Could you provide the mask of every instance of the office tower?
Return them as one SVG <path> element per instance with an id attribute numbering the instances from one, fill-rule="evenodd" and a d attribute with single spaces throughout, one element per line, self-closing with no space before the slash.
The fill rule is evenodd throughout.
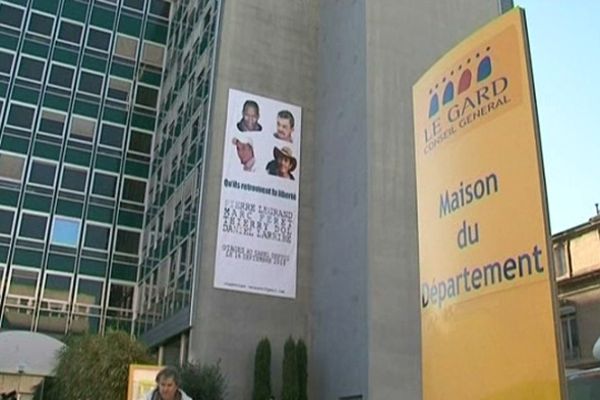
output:
<path id="1" fill-rule="evenodd" d="M 209 115 L 208 111 L 210 87 L 214 69 L 215 37 L 218 13 L 218 1 L 209 0 L 205 1 L 183 1 L 173 3 L 169 37 L 167 42 L 165 70 L 160 103 L 160 115 L 153 147 L 153 158 L 147 198 L 146 222 L 141 249 L 142 260 L 140 269 L 138 318 L 135 333 L 151 345 L 168 342 L 166 361 L 176 363 L 186 358 L 187 334 L 192 324 L 191 315 L 192 288 L 195 275 L 195 267 L 199 265 L 196 252 L 199 239 L 199 211 L 204 184 L 205 144 L 208 133 Z"/>
<path id="2" fill-rule="evenodd" d="M 153 136 L 155 131 L 164 53 L 168 31 L 169 3 L 160 0 L 88 1 L 64 0 L 3 0 L 0 5 L 0 286 L 2 290 L 1 329 L 29 329 L 57 335 L 88 332 L 99 333 L 112 328 L 130 330 L 133 313 L 133 302 L 139 262 L 139 242 L 143 225 L 145 193 L 149 174 Z"/>

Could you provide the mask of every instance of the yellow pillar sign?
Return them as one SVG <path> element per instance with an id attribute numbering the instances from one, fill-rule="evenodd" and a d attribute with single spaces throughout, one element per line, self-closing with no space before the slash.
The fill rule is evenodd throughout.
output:
<path id="1" fill-rule="evenodd" d="M 150 392 L 156 388 L 155 380 L 157 375 L 163 367 L 152 365 L 147 365 L 129 364 L 129 376 L 127 400 L 145 400 Z"/>
<path id="2" fill-rule="evenodd" d="M 561 399 L 561 365 L 558 347 L 553 300 L 553 277 L 549 257 L 547 216 L 538 135 L 522 9 L 514 9 L 484 27 L 446 54 L 413 87 L 418 206 L 422 331 L 423 399 L 455 399 Z"/>

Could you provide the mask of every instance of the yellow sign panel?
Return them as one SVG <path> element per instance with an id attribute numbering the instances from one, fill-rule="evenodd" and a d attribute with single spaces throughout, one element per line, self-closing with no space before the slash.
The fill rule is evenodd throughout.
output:
<path id="1" fill-rule="evenodd" d="M 422 331 L 423 399 L 561 399 L 561 375 L 552 297 L 553 285 L 549 256 L 546 209 L 537 132 L 524 30 L 523 10 L 515 9 L 492 22 L 452 50 L 432 67 L 414 86 L 415 137 L 418 204 Z"/>
<path id="2" fill-rule="evenodd" d="M 150 392 L 156 388 L 155 378 L 163 367 L 159 366 L 130 364 L 129 369 L 129 379 L 127 400 L 145 400 Z"/>

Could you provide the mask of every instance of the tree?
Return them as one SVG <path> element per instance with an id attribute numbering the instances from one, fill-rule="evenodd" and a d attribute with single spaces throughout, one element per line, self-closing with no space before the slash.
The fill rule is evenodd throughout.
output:
<path id="1" fill-rule="evenodd" d="M 306 345 L 302 339 L 299 339 L 297 343 L 296 350 L 297 363 L 298 381 L 298 394 L 299 392 L 298 400 L 308 400 L 307 385 L 307 349 Z"/>
<path id="2" fill-rule="evenodd" d="M 291 335 L 286 341 L 284 347 L 284 353 L 282 370 L 282 391 L 281 400 L 298 400 L 298 377 L 296 351 L 296 345 Z"/>
<path id="3" fill-rule="evenodd" d="M 39 384 L 35 386 L 33 397 L 33 400 L 62 400 L 60 395 L 55 388 L 55 379 L 52 377 L 45 377 Z"/>
<path id="4" fill-rule="evenodd" d="M 182 380 L 181 387 L 193 400 L 222 400 L 225 398 L 226 386 L 226 381 L 220 369 L 220 364 L 210 365 L 202 365 L 197 362 L 192 362 L 184 365 L 181 369 L 181 378 Z"/>
<path id="5" fill-rule="evenodd" d="M 252 399 L 255 400 L 268 400 L 271 395 L 271 350 L 270 343 L 268 338 L 263 338 L 258 344 L 256 349 L 254 371 L 254 383 Z"/>
<path id="6" fill-rule="evenodd" d="M 105 336 L 93 335 L 87 335 L 69 338 L 65 346 L 58 355 L 58 362 L 55 372 L 55 379 L 52 391 L 60 394 L 61 398 L 66 399 L 95 400 L 107 400 L 122 399 L 126 397 L 130 364 L 150 364 L 152 360 L 145 346 L 131 338 L 125 332 L 108 332 Z"/>

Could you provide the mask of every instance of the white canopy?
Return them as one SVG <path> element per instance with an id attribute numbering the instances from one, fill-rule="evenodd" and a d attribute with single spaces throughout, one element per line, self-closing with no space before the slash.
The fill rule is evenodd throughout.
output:
<path id="1" fill-rule="evenodd" d="M 53 370 L 57 362 L 56 354 L 65 345 L 58 340 L 46 335 L 38 333 L 26 331 L 4 331 L 0 333 L 0 373 L 6 373 L 17 374 L 22 373 L 27 375 L 50 376 L 53 374 Z"/>

